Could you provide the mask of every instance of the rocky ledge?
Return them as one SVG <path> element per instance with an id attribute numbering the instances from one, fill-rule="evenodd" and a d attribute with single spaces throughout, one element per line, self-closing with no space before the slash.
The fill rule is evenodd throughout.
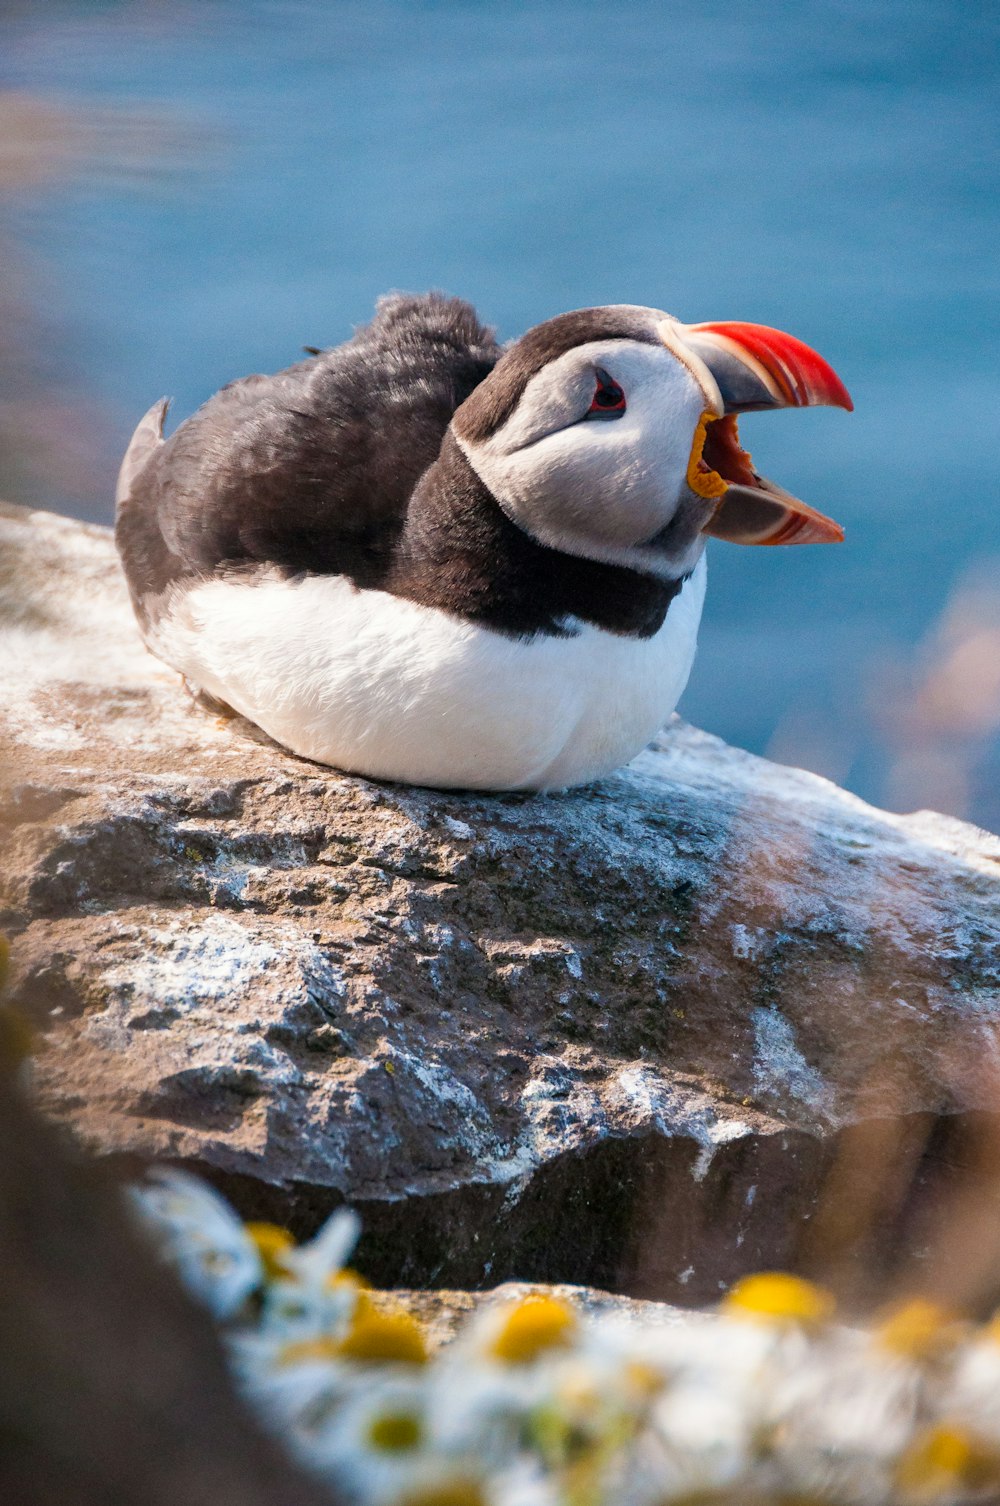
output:
<path id="1" fill-rule="evenodd" d="M 890 1263 L 907 1244 L 954 1117 L 992 1108 L 1000 1010 L 1000 840 L 946 817 L 879 812 L 820 778 L 755 758 L 678 722 L 617 776 L 563 796 L 473 795 L 390 786 L 346 776 L 287 754 L 245 723 L 207 713 L 138 641 L 108 530 L 10 507 L 0 510 L 0 632 L 3 763 L 0 925 L 13 940 L 12 996 L 40 1032 L 34 1070 L 37 1101 L 92 1149 L 127 1167 L 164 1157 L 210 1175 L 248 1216 L 276 1217 L 304 1235 L 344 1198 L 360 1209 L 366 1232 L 358 1263 L 383 1284 L 474 1286 L 515 1279 L 582 1282 L 685 1303 L 704 1301 L 747 1269 L 830 1260 L 863 1217 L 836 1200 L 844 1166 L 853 1164 L 852 1197 L 869 1208 L 868 1254 Z M 871 1147 L 909 1168 L 906 1199 L 891 1200 Z"/>

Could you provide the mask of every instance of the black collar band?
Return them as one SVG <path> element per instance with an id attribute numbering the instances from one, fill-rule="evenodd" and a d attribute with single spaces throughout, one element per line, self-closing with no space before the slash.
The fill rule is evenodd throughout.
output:
<path id="1" fill-rule="evenodd" d="M 612 633 L 643 638 L 652 637 L 663 624 L 669 606 L 686 579 L 664 579 L 628 567 L 581 558 L 539 544 L 510 521 L 474 470 L 449 430 L 438 459 L 423 476 L 411 500 L 406 523 L 382 589 L 423 604 L 445 610 L 513 637 L 528 638 L 541 634 L 563 636 L 574 631 L 574 622 L 590 623 Z"/>

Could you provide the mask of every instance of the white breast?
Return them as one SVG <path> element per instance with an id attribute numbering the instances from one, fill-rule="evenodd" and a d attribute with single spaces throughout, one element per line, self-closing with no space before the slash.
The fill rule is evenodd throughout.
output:
<path id="1" fill-rule="evenodd" d="M 704 557 L 672 603 L 661 631 L 648 640 L 613 635 L 583 623 L 572 637 L 519 641 L 383 592 L 357 590 L 343 577 L 315 576 L 299 580 L 215 581 L 199 585 L 180 598 L 149 641 L 153 650 L 208 693 L 220 698 L 298 754 L 349 771 L 422 785 L 495 789 L 553 789 L 581 783 L 609 772 L 638 753 L 674 708 L 690 674 L 705 589 Z"/>

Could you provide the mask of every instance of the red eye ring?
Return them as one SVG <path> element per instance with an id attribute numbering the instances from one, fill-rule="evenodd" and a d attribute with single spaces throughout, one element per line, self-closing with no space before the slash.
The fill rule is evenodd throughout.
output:
<path id="1" fill-rule="evenodd" d="M 626 411 L 627 404 L 625 394 L 620 385 L 602 368 L 595 368 L 596 387 L 588 415 L 602 418 L 619 416 Z"/>

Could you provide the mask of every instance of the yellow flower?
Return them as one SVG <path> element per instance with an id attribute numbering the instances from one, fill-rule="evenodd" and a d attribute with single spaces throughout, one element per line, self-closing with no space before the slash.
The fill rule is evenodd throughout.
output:
<path id="1" fill-rule="evenodd" d="M 661 1393 L 666 1388 L 666 1380 L 663 1374 L 653 1366 L 643 1361 L 634 1359 L 625 1363 L 622 1370 L 622 1376 L 630 1392 L 643 1400 L 651 1399 Z"/>
<path id="2" fill-rule="evenodd" d="M 351 1268 L 346 1267 L 330 1274 L 325 1281 L 328 1289 L 333 1290 L 343 1287 L 352 1287 L 358 1293 L 371 1290 L 371 1284 L 367 1279 Z"/>
<path id="3" fill-rule="evenodd" d="M 924 1298 L 915 1298 L 899 1304 L 886 1312 L 875 1325 L 874 1332 L 877 1341 L 893 1352 L 920 1360 L 930 1359 L 949 1347 L 956 1335 L 957 1319 L 954 1313 Z"/>
<path id="4" fill-rule="evenodd" d="M 995 1489 L 1000 1480 L 1000 1459 L 991 1451 L 984 1449 L 960 1427 L 946 1424 L 929 1429 L 905 1452 L 897 1467 L 896 1483 L 905 1497 L 913 1502 L 934 1501 L 943 1496 L 951 1496 L 962 1487 L 977 1492 L 988 1487 Z"/>
<path id="5" fill-rule="evenodd" d="M 422 1440 L 422 1429 L 419 1418 L 409 1412 L 385 1413 L 373 1419 L 368 1431 L 368 1441 L 374 1449 L 384 1452 L 401 1452 L 416 1448 Z"/>
<path id="6" fill-rule="evenodd" d="M 285 1277 L 289 1274 L 289 1267 L 282 1257 L 295 1247 L 295 1240 L 288 1230 L 273 1223 L 261 1222 L 250 1222 L 245 1225 L 247 1234 L 257 1250 L 267 1279 L 273 1280 Z"/>
<path id="7" fill-rule="evenodd" d="M 547 1349 L 567 1347 L 577 1326 L 576 1314 L 567 1304 L 557 1299 L 535 1294 L 510 1307 L 492 1346 L 493 1355 L 504 1362 L 514 1364 L 531 1362 Z"/>
<path id="8" fill-rule="evenodd" d="M 746 1277 L 735 1284 L 720 1304 L 723 1311 L 783 1326 L 801 1325 L 807 1327 L 819 1326 L 833 1316 L 835 1301 L 831 1294 L 807 1280 L 784 1273 L 758 1273 Z"/>
<path id="9" fill-rule="evenodd" d="M 278 1365 L 290 1365 L 313 1361 L 331 1361 L 339 1358 L 340 1342 L 328 1335 L 291 1342 L 282 1347 L 278 1355 Z"/>
<path id="10" fill-rule="evenodd" d="M 487 1506 L 482 1490 L 475 1482 L 458 1480 L 435 1485 L 428 1488 L 406 1494 L 402 1499 L 402 1506 Z"/>
<path id="11" fill-rule="evenodd" d="M 419 1323 L 408 1314 L 382 1314 L 375 1309 L 369 1298 L 358 1303 L 349 1331 L 337 1346 L 337 1357 L 372 1363 L 399 1362 L 413 1364 L 425 1364 L 428 1358 L 427 1346 Z"/>

